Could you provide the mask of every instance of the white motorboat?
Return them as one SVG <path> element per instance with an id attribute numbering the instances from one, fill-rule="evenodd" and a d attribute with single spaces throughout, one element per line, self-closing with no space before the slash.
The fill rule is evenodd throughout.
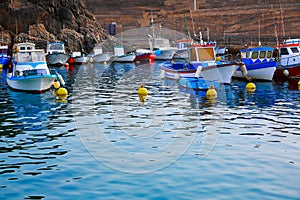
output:
<path id="1" fill-rule="evenodd" d="M 64 43 L 62 42 L 49 42 L 47 45 L 46 59 L 48 64 L 51 65 L 53 65 L 62 66 L 66 64 L 70 56 L 66 53 Z"/>
<path id="2" fill-rule="evenodd" d="M 21 43 L 16 45 L 13 56 L 12 60 L 12 68 L 9 69 L 7 75 L 7 83 L 10 88 L 17 90 L 31 92 L 42 92 L 50 89 L 55 79 L 59 79 L 58 74 L 51 73 L 46 61 L 45 53 L 43 49 L 35 49 L 33 43 Z"/>

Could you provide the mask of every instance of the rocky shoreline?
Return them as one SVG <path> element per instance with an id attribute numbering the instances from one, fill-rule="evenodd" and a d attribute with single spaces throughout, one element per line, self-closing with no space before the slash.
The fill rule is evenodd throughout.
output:
<path id="1" fill-rule="evenodd" d="M 97 22 L 93 14 L 89 12 L 81 0 L 49 0 L 45 1 L 33 0 L 5 0 L 0 3 L 2 10 L 2 16 L 6 16 L 0 19 L 0 29 L 2 37 L 1 42 L 10 45 L 17 41 L 34 41 L 39 48 L 46 48 L 47 41 L 61 41 L 65 42 L 70 51 L 79 51 L 90 52 L 97 42 L 109 38 L 108 34 Z"/>

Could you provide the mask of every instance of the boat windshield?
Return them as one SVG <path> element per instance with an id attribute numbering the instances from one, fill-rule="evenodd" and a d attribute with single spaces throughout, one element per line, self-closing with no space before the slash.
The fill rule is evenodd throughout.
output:
<path id="1" fill-rule="evenodd" d="M 208 61 L 215 60 L 214 49 L 212 48 L 191 48 L 189 53 L 190 55 L 190 61 Z"/>
<path id="2" fill-rule="evenodd" d="M 299 49 L 297 47 L 293 47 L 292 49 L 291 47 L 291 51 L 294 53 L 299 53 Z"/>
<path id="3" fill-rule="evenodd" d="M 64 45 L 60 43 L 56 43 L 54 44 L 49 44 L 49 50 L 64 50 L 63 46 Z"/>
<path id="4" fill-rule="evenodd" d="M 31 52 L 18 52 L 16 56 L 16 59 L 14 59 L 18 62 L 45 62 L 46 60 L 45 55 L 43 51 L 35 51 Z"/>
<path id="5" fill-rule="evenodd" d="M 259 54 L 259 52 L 258 51 L 254 51 L 252 54 L 251 58 L 253 59 L 257 59 Z"/>
<path id="6" fill-rule="evenodd" d="M 266 51 L 261 51 L 259 54 L 259 58 L 261 59 L 266 57 Z"/>
<path id="7" fill-rule="evenodd" d="M 7 54 L 7 49 L 0 49 L 0 54 L 8 55 Z"/>
<path id="8" fill-rule="evenodd" d="M 271 58 L 273 54 L 273 52 L 272 51 L 268 51 L 267 54 L 267 58 Z"/>

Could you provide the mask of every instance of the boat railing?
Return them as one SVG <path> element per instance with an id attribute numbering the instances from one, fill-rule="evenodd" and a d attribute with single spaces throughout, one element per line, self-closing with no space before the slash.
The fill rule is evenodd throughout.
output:
<path id="1" fill-rule="evenodd" d="M 45 75 L 47 74 L 47 70 L 45 69 L 29 69 L 31 70 L 16 71 L 16 76 L 25 76 L 23 77 L 30 76 Z"/>
<path id="2" fill-rule="evenodd" d="M 53 75 L 57 75 L 57 70 L 53 69 L 50 69 L 50 74 Z"/>

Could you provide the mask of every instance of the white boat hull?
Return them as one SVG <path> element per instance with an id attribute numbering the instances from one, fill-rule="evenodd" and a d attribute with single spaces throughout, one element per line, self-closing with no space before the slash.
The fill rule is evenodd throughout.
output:
<path id="1" fill-rule="evenodd" d="M 247 70 L 247 76 L 251 77 L 252 79 L 259 80 L 263 80 L 272 81 L 276 68 L 277 67 L 267 67 L 269 68 L 264 68 L 252 70 Z M 243 72 L 236 70 L 233 76 L 233 77 L 240 78 L 245 78 L 245 76 L 241 73 Z"/>
<path id="2" fill-rule="evenodd" d="M 22 91 L 35 92 L 40 92 L 45 91 L 50 89 L 55 79 L 57 78 L 56 75 L 41 75 L 29 76 L 23 77 L 25 76 L 19 77 L 12 77 L 12 74 L 10 73 L 8 74 L 7 75 L 7 84 L 13 89 Z"/>
<path id="3" fill-rule="evenodd" d="M 89 58 L 85 56 L 81 56 L 83 57 L 75 57 L 74 59 L 74 63 L 77 64 L 85 64 L 89 62 Z"/>
<path id="4" fill-rule="evenodd" d="M 104 53 L 102 54 L 93 55 L 95 56 L 91 57 L 90 62 L 94 63 L 98 63 L 107 62 L 111 59 L 112 55 L 111 53 Z"/>
<path id="5" fill-rule="evenodd" d="M 66 64 L 69 58 L 69 55 L 62 53 L 52 53 L 54 54 L 50 54 L 46 55 L 47 63 L 50 65 L 57 65 L 61 66 Z"/>
<path id="6" fill-rule="evenodd" d="M 232 77 L 234 73 L 239 66 L 236 64 L 232 63 L 230 64 L 216 65 L 205 67 L 202 68 L 201 74 L 205 80 L 219 82 L 225 84 L 230 84 L 231 82 Z"/>
<path id="7" fill-rule="evenodd" d="M 134 54 L 126 54 L 128 55 L 116 56 L 112 56 L 110 60 L 110 61 L 115 62 L 134 62 L 134 61 L 136 57 L 136 55 Z"/>
<path id="8" fill-rule="evenodd" d="M 171 60 L 178 49 L 177 48 L 174 48 L 170 49 L 160 49 L 155 51 L 154 56 L 155 54 L 155 59 L 158 60 Z"/>
<path id="9" fill-rule="evenodd" d="M 180 49 L 176 51 L 173 57 L 173 58 L 182 59 L 188 59 L 189 57 L 188 53 L 188 49 Z"/>

